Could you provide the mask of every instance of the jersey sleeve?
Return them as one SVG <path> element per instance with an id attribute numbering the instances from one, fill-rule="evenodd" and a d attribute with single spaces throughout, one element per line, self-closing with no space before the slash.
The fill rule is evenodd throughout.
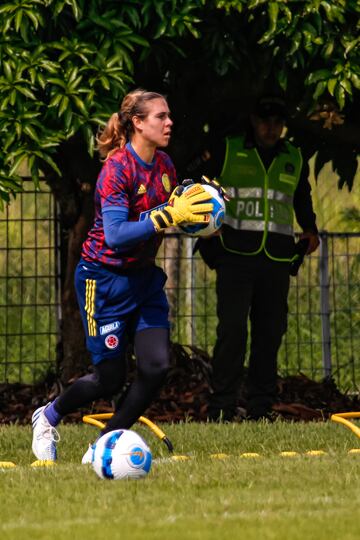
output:
<path id="1" fill-rule="evenodd" d="M 102 209 L 113 207 L 129 208 L 129 200 L 128 177 L 127 170 L 125 164 L 110 158 L 109 157 L 104 164 L 99 176 L 97 188 Z"/>

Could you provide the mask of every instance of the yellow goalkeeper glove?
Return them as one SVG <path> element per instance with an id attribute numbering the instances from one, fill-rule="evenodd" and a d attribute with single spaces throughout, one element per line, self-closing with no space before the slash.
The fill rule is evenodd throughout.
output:
<path id="1" fill-rule="evenodd" d="M 229 201 L 230 200 L 226 192 L 225 188 L 222 187 L 218 181 L 214 179 L 210 180 L 209 178 L 204 175 L 202 175 L 200 182 L 203 185 L 207 185 L 212 187 L 216 189 L 220 195 L 225 201 Z"/>
<path id="2" fill-rule="evenodd" d="M 213 204 L 208 202 L 213 197 L 199 184 L 195 184 L 186 190 L 182 186 L 178 186 L 171 195 L 167 205 L 163 209 L 151 211 L 150 218 L 155 226 L 156 231 L 161 231 L 168 227 L 175 226 L 185 223 L 208 223 L 209 219 L 209 214 L 213 209 Z"/>

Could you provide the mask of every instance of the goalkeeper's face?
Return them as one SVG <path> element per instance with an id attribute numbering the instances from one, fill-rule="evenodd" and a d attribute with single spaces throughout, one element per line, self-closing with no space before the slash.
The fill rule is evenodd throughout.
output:
<path id="1" fill-rule="evenodd" d="M 135 116 L 133 120 L 135 128 L 139 135 L 143 138 L 145 142 L 149 143 L 157 147 L 166 147 L 169 143 L 173 123 L 170 117 L 170 112 L 166 100 L 160 98 L 158 99 L 154 99 L 148 102 L 147 107 L 147 115 L 141 118 Z"/>

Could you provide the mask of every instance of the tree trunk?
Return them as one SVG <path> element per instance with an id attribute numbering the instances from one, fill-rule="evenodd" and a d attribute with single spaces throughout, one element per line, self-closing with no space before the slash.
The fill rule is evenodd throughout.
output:
<path id="1" fill-rule="evenodd" d="M 63 285 L 61 298 L 62 312 L 61 331 L 62 353 L 61 364 L 58 366 L 61 379 L 65 382 L 73 377 L 83 373 L 87 366 L 91 363 L 90 356 L 86 348 L 85 341 L 85 337 L 74 285 L 74 273 L 80 257 L 82 245 L 93 220 L 93 193 L 91 189 L 89 192 L 84 194 L 82 209 L 77 221 L 69 232 L 67 243 L 67 251 L 65 277 Z"/>
<path id="2" fill-rule="evenodd" d="M 94 212 L 93 194 L 96 181 L 101 164 L 98 159 L 90 157 L 84 144 L 80 139 L 74 139 L 60 147 L 56 161 L 62 173 L 62 178 L 46 173 L 46 179 L 55 197 L 59 208 L 60 218 L 61 311 L 60 332 L 60 343 L 57 364 L 57 370 L 62 382 L 66 383 L 72 378 L 86 372 L 90 363 L 90 357 L 85 344 L 85 337 L 74 286 L 74 272 L 80 257 L 82 245 L 93 222 Z"/>

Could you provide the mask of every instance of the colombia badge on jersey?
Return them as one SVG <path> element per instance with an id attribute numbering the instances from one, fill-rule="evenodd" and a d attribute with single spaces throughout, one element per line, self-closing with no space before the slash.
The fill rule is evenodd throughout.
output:
<path id="1" fill-rule="evenodd" d="M 169 177 L 165 172 L 162 176 L 162 183 L 164 188 L 167 193 L 169 193 L 171 189 L 171 183 Z"/>

